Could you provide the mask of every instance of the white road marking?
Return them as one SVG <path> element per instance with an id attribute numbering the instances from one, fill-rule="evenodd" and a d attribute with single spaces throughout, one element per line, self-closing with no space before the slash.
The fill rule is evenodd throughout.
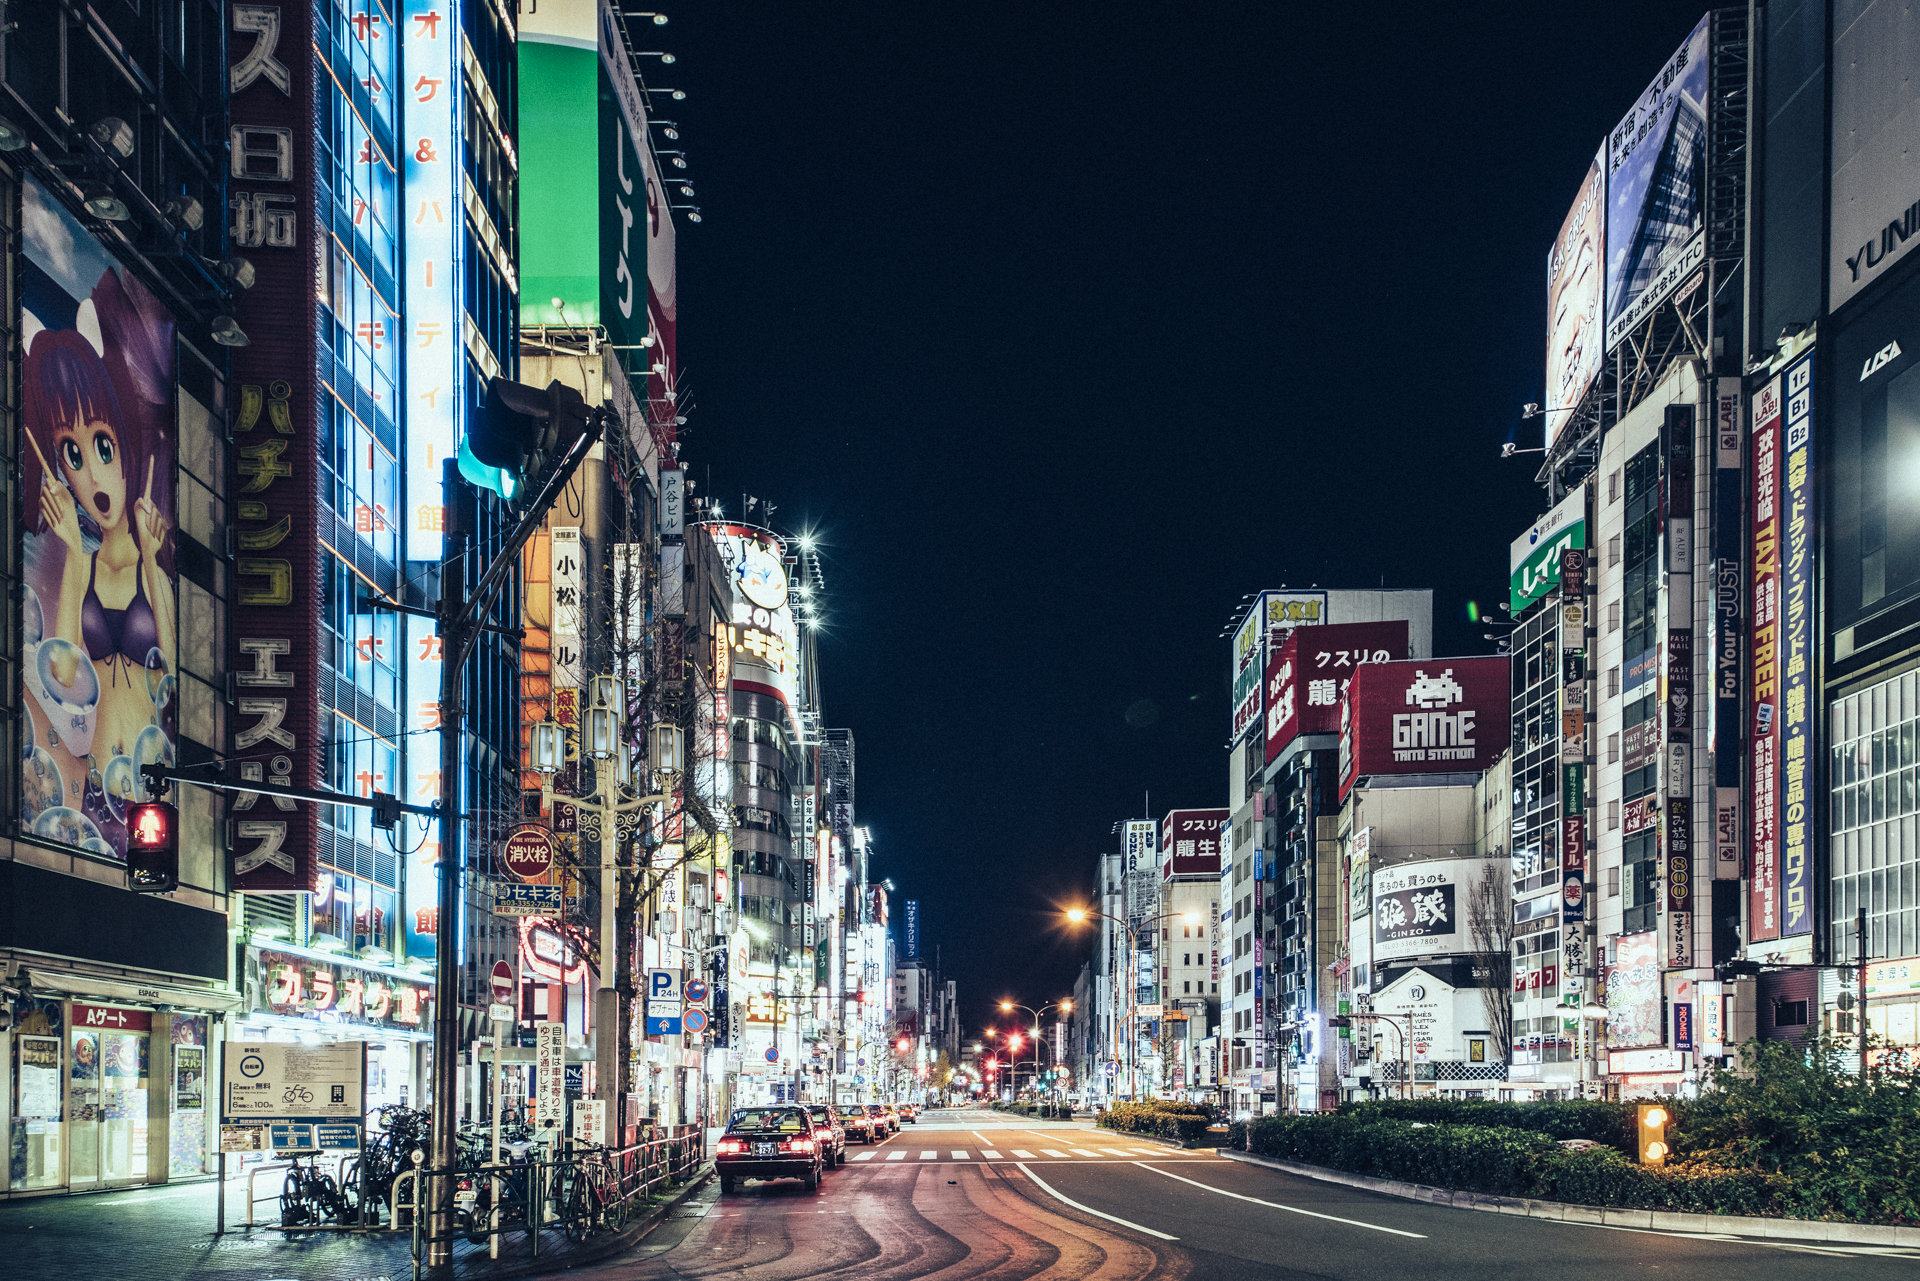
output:
<path id="1" fill-rule="evenodd" d="M 1015 1158 L 1026 1159 L 1034 1159 L 1034 1154 L 1029 1151 L 1017 1149 L 1013 1150 Z"/>
<path id="2" fill-rule="evenodd" d="M 1054 1198 L 1071 1207 L 1099 1218 L 1125 1226 L 1163 1240 L 1174 1241 L 1179 1238 L 1091 1208 L 1065 1196 L 1042 1180 L 1022 1163 L 1019 1168 L 1036 1184 Z"/>
<path id="3" fill-rule="evenodd" d="M 1070 1159 L 1070 1155 L 1068 1152 L 1055 1149 L 1042 1149 L 1044 1155 L 1058 1159 Z"/>
<path id="4" fill-rule="evenodd" d="M 877 1154 L 872 1151 L 866 1151 L 853 1155 L 850 1160 L 859 1161 L 871 1161 Z"/>
<path id="5" fill-rule="evenodd" d="M 953 1150 L 952 1155 L 953 1159 L 960 1160 L 969 1159 L 969 1153 L 965 1150 Z"/>
<path id="6" fill-rule="evenodd" d="M 1425 1234 L 1415 1233 L 1351 1219 L 1310 1211 L 1228 1191 L 1159 1169 L 1144 1162 L 1133 1162 L 1139 1167 L 1217 1194 L 1302 1215 L 1415 1239 L 1426 1239 Z"/>
<path id="7" fill-rule="evenodd" d="M 987 1138 L 978 1131 L 968 1131 L 977 1139 L 984 1144 L 991 1142 Z"/>
<path id="8" fill-rule="evenodd" d="M 937 1159 L 937 1151 L 928 1150 L 920 1152 L 919 1159 L 926 1160 Z"/>
<path id="9" fill-rule="evenodd" d="M 988 1159 L 1001 1159 L 1001 1153 L 994 1150 L 984 1150 L 982 1156 Z"/>
<path id="10" fill-rule="evenodd" d="M 1167 1155 L 1165 1151 L 1158 1149 L 1135 1148 L 1128 1150 L 1134 1153 L 1152 1156 L 1160 1156 Z"/>
<path id="11" fill-rule="evenodd" d="M 885 1158 L 888 1161 L 896 1161 L 904 1159 L 906 1154 L 903 1150 L 899 1150 L 888 1153 Z"/>
<path id="12" fill-rule="evenodd" d="M 1077 1155 L 1097 1158 L 1113 1154 L 1081 1148 L 1075 1148 L 1071 1150 Z"/>

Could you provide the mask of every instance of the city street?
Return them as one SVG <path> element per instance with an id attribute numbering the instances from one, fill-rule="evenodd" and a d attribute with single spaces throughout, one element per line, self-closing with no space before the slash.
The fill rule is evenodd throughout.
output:
<path id="1" fill-rule="evenodd" d="M 1212 1152 L 1182 1152 L 1096 1130 L 1090 1123 L 1020 1122 L 992 1113 L 940 1112 L 873 1148 L 857 1147 L 814 1195 L 794 1183 L 753 1184 L 724 1197 L 711 1185 L 627 1258 L 588 1273 L 602 1281 L 745 1274 L 758 1281 L 845 1276 L 867 1281 L 933 1277 L 1191 1278 L 1456 1278 L 1476 1280 L 1562 1269 L 1597 1276 L 1673 1273 L 1704 1281 L 1910 1276 L 1920 1250 L 1791 1245 L 1562 1224 L 1419 1204 L 1232 1162 Z"/>

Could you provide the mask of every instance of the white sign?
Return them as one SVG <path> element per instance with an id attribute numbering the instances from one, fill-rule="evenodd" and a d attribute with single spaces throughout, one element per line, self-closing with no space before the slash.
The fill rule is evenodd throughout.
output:
<path id="1" fill-rule="evenodd" d="M 565 1023 L 556 1021 L 541 1021 L 536 1024 L 536 1097 L 535 1129 L 540 1130 L 559 1130 L 564 1122 Z"/>
<path id="2" fill-rule="evenodd" d="M 515 1017 L 515 1011 L 512 1005 L 508 1004 L 494 1003 L 489 1006 L 489 1017 L 492 1021 L 503 1022 L 513 1022 Z"/>
<path id="3" fill-rule="evenodd" d="M 1373 912 L 1371 962 L 1463 954 L 1473 950 L 1465 917 L 1479 876 L 1489 864 L 1487 860 L 1445 859 L 1420 861 L 1373 868 L 1371 894 Z"/>
<path id="4" fill-rule="evenodd" d="M 682 1012 L 682 972 L 678 969 L 655 968 L 647 970 L 646 1014 L 649 1021 L 656 1018 L 679 1018 Z"/>
<path id="5" fill-rule="evenodd" d="M 584 578 L 584 559 L 580 528 L 576 526 L 555 526 L 550 530 L 551 630 L 553 684 L 557 687 L 583 688 L 584 682 L 582 635 L 582 593 Z"/>
<path id="6" fill-rule="evenodd" d="M 313 1046 L 229 1041 L 222 1046 L 221 1120 L 226 1124 L 292 1118 L 307 1120 L 360 1120 L 364 1113 L 365 1043 L 356 1041 Z"/>
<path id="7" fill-rule="evenodd" d="M 579 1141 L 597 1142 L 606 1133 L 607 1101 L 599 1098 L 575 1100 L 573 1107 L 573 1137 Z"/>
<path id="8" fill-rule="evenodd" d="M 265 1125 L 224 1126 L 220 1128 L 220 1151 L 226 1153 L 264 1152 L 268 1150 L 268 1131 Z"/>

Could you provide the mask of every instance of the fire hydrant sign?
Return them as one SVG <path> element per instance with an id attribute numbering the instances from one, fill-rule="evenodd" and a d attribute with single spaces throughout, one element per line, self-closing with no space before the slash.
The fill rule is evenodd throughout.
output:
<path id="1" fill-rule="evenodd" d="M 229 1042 L 222 1046 L 221 1120 L 223 1124 L 360 1121 L 364 1113 L 365 1042 L 356 1041 L 310 1046 L 296 1044 Z"/>
<path id="2" fill-rule="evenodd" d="M 559 1021 L 542 1021 L 536 1024 L 536 1064 L 535 1129 L 541 1131 L 560 1131 L 564 1125 L 566 1025 Z"/>

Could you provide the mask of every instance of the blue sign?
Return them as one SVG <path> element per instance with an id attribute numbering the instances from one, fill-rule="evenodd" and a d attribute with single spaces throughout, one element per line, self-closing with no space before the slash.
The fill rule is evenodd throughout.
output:
<path id="1" fill-rule="evenodd" d="M 777 1047 L 769 1047 L 765 1052 L 764 1056 L 767 1062 L 772 1063 L 777 1063 L 779 1059 L 779 1052 Z"/>
<path id="2" fill-rule="evenodd" d="M 691 1033 L 703 1032 L 708 1026 L 708 1014 L 704 1009 L 695 1008 L 687 1010 L 683 1017 L 683 1026 L 685 1031 Z"/>
<path id="3" fill-rule="evenodd" d="M 1264 851 L 1257 848 L 1254 852 L 1254 880 L 1259 881 L 1265 880 L 1264 863 Z"/>
<path id="4" fill-rule="evenodd" d="M 305 1152 L 314 1150 L 314 1125 L 307 1123 L 274 1123 L 269 1126 L 271 1148 L 277 1153 Z"/>
<path id="5" fill-rule="evenodd" d="M 567 1093 L 579 1094 L 584 1092 L 584 1064 L 565 1064 L 564 1069 L 563 1090 Z"/>
<path id="6" fill-rule="evenodd" d="M 657 1016 L 650 1013 L 646 1019 L 646 1034 L 650 1036 L 678 1035 L 682 1034 L 683 1019 L 681 1015 L 667 1016 Z"/>
<path id="7" fill-rule="evenodd" d="M 316 1124 L 313 1128 L 315 1146 L 321 1150 L 355 1150 L 361 1146 L 359 1123 L 342 1123 Z"/>
<path id="8" fill-rule="evenodd" d="M 507 916 L 557 916 L 564 910 L 562 887 L 554 886 L 501 883 L 495 887 L 493 914 Z"/>

